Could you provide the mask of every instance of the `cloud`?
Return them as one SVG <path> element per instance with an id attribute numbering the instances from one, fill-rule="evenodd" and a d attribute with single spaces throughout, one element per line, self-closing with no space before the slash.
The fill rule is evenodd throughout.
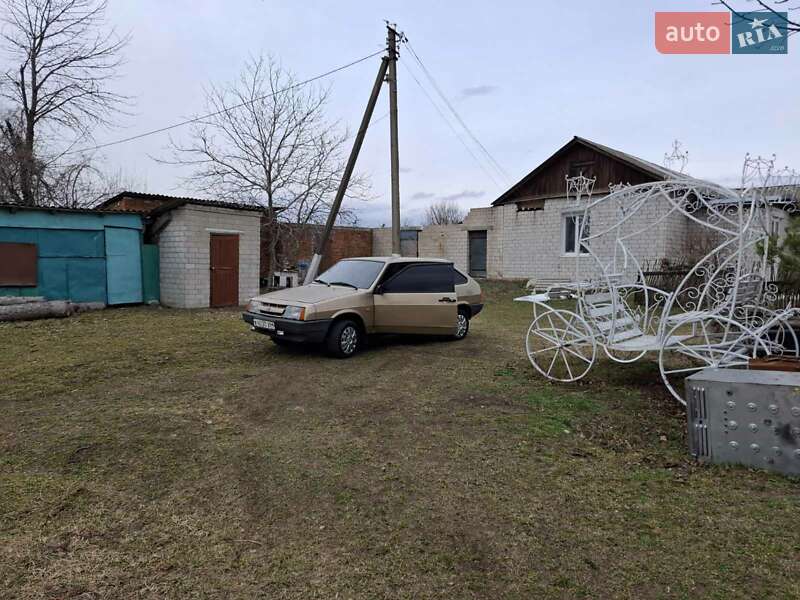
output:
<path id="1" fill-rule="evenodd" d="M 433 198 L 435 195 L 434 193 L 426 192 L 417 192 L 411 196 L 411 199 L 416 200 L 421 200 Z"/>
<path id="2" fill-rule="evenodd" d="M 499 88 L 493 85 L 479 85 L 461 89 L 461 94 L 463 98 L 489 95 L 495 93 Z"/>
<path id="3" fill-rule="evenodd" d="M 464 191 L 452 194 L 441 196 L 440 197 L 441 200 L 450 201 L 455 201 L 465 199 L 471 199 L 483 197 L 485 195 L 485 191 L 480 190 L 464 190 Z"/>

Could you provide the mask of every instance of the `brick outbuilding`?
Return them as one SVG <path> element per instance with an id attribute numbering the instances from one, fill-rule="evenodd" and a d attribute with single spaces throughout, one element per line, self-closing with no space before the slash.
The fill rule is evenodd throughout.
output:
<path id="1" fill-rule="evenodd" d="M 146 215 L 146 237 L 159 246 L 160 302 L 167 306 L 182 308 L 198 308 L 242 305 L 259 292 L 261 230 L 261 208 L 216 201 L 131 192 L 123 192 L 103 204 L 103 208 L 140 212 Z"/>

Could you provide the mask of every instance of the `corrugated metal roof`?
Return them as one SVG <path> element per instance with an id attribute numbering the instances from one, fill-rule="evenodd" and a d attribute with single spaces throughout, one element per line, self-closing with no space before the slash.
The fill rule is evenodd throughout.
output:
<path id="1" fill-rule="evenodd" d="M 138 214 L 134 211 L 115 209 L 107 209 L 98 207 L 94 208 L 80 208 L 49 206 L 30 206 L 8 203 L 0 203 L 0 209 L 6 209 L 12 211 L 32 210 L 37 211 L 58 212 L 88 214 L 124 214 L 129 215 L 133 213 Z"/>
<path id="2" fill-rule="evenodd" d="M 157 201 L 163 203 L 158 207 L 150 210 L 142 211 L 131 211 L 134 212 L 144 212 L 147 214 L 160 214 L 187 204 L 231 209 L 236 210 L 258 211 L 260 212 L 265 209 L 258 205 L 252 204 L 250 205 L 232 202 L 205 199 L 139 192 L 124 191 L 103 202 L 99 207 L 104 207 L 114 203 L 124 198 L 142 199 Z"/>

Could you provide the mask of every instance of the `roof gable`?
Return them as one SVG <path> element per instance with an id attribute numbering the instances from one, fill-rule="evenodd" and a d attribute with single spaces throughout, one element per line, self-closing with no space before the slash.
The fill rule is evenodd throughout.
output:
<path id="1" fill-rule="evenodd" d="M 626 153 L 611 148 L 581 137 L 575 136 L 568 142 L 492 203 L 495 206 L 517 201 L 553 197 L 563 197 L 566 192 L 565 178 L 573 169 L 587 176 L 597 176 L 596 192 L 607 192 L 609 183 L 626 183 L 635 184 L 684 177 L 679 173 Z"/>

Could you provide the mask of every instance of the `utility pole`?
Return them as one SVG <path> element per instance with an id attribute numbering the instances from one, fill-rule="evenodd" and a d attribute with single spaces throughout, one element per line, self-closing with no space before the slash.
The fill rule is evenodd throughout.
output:
<path id="1" fill-rule="evenodd" d="M 335 197 L 329 213 L 325 228 L 316 248 L 304 281 L 304 285 L 308 285 L 316 278 L 324 250 L 336 220 L 362 145 L 383 83 L 386 76 L 389 58 L 383 57 L 358 131 L 356 136 Z"/>
<path id="2" fill-rule="evenodd" d="M 382 58 L 380 67 L 358 131 L 356 136 L 324 229 L 316 248 L 304 280 L 304 285 L 311 283 L 317 276 L 323 253 L 335 223 L 354 168 L 384 80 L 389 83 L 391 156 L 392 243 L 392 252 L 400 255 L 399 172 L 398 133 L 397 120 L 397 84 L 396 71 L 398 34 L 403 39 L 403 34 L 396 31 L 396 25 L 387 22 L 387 55 Z"/>
<path id="3" fill-rule="evenodd" d="M 396 25 L 387 22 L 388 77 L 389 89 L 390 119 L 390 150 L 391 172 L 391 198 L 392 220 L 392 252 L 397 255 L 401 254 L 400 231 L 400 207 L 399 174 L 398 122 L 397 97 L 397 36 Z"/>

